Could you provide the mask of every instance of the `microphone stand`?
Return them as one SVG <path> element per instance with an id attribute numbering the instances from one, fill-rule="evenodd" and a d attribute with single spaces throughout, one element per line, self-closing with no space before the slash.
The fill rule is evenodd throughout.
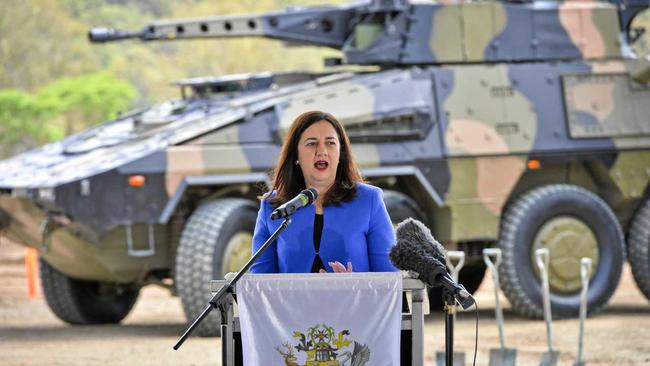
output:
<path id="1" fill-rule="evenodd" d="M 445 324 L 445 366 L 453 366 L 454 332 L 454 316 L 456 312 L 456 302 L 455 297 L 453 292 L 443 286 L 442 291 L 442 296 L 444 300 Z"/>
<path id="2" fill-rule="evenodd" d="M 221 326 L 222 334 L 226 333 L 227 321 L 227 313 L 232 303 L 227 300 L 227 296 L 234 293 L 234 286 L 249 269 L 255 261 L 275 240 L 280 233 L 286 229 L 291 222 L 290 217 L 286 217 L 283 222 L 252 257 L 232 279 L 228 282 L 213 296 L 208 305 L 198 317 L 192 323 L 179 339 L 173 347 L 174 350 L 178 350 L 189 336 L 193 330 L 197 327 L 214 308 L 219 308 L 221 316 Z M 222 364 L 226 365 L 228 347 L 224 347 L 222 354 Z"/>

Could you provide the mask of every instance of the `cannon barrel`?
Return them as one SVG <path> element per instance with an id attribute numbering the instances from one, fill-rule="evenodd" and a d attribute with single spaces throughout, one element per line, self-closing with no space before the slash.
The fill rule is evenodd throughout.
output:
<path id="1" fill-rule="evenodd" d="M 646 9 L 650 0 L 615 0 L 591 2 L 577 2 L 566 7 L 561 3 L 532 0 L 522 1 L 500 0 L 468 2 L 430 2 L 399 0 L 372 0 L 341 5 L 292 8 L 278 12 L 165 20 L 151 23 L 135 33 L 107 28 L 95 28 L 88 33 L 91 42 L 105 42 L 133 38 L 145 41 L 207 38 L 264 37 L 302 45 L 324 46 L 343 51 L 346 64 L 395 66 L 452 63 L 495 62 L 604 59 L 620 57 L 620 33 L 639 12 Z M 575 39 L 587 37 L 583 30 L 574 24 L 562 25 L 557 19 L 581 19 L 586 13 L 595 18 L 602 48 L 588 47 Z M 520 24 L 526 24 L 535 18 L 530 31 L 521 33 Z"/>
<path id="2" fill-rule="evenodd" d="M 136 32 L 131 32 L 123 31 L 111 28 L 101 27 L 96 27 L 90 29 L 88 33 L 88 38 L 90 42 L 95 43 L 101 43 L 119 40 L 125 39 L 136 38 L 140 38 L 140 33 Z"/>
<path id="3" fill-rule="evenodd" d="M 257 36 L 304 44 L 329 47 L 340 49 L 349 35 L 348 22 L 358 8 L 352 7 L 319 6 L 294 9 L 289 9 L 283 12 L 260 14 L 250 14 L 226 16 L 216 16 L 185 19 L 177 19 L 158 21 L 147 25 L 138 32 L 125 31 L 102 27 L 91 29 L 88 34 L 89 40 L 94 43 L 101 43 L 135 38 L 145 41 L 211 38 L 224 38 Z"/>

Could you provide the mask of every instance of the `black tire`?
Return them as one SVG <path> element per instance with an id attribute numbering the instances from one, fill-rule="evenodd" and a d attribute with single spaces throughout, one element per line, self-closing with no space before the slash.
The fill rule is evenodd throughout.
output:
<path id="1" fill-rule="evenodd" d="M 216 279 L 223 279 L 224 275 L 228 270 L 223 268 L 224 254 L 231 239 L 237 235 L 248 233 L 252 236 L 255 225 L 258 207 L 249 200 L 237 198 L 225 198 L 212 201 L 199 206 L 191 215 L 182 232 L 177 253 L 175 269 L 175 285 L 183 306 L 184 313 L 188 321 L 194 320 L 205 308 L 211 298 L 210 281 Z M 220 319 L 217 311 L 213 311 L 202 323 L 194 333 L 200 336 L 220 336 Z"/>
<path id="2" fill-rule="evenodd" d="M 532 250 L 536 235 L 541 232 L 545 224 L 566 218 L 583 226 L 590 231 L 578 238 L 594 236 L 592 252 L 597 252 L 598 262 L 593 265 L 588 294 L 588 313 L 595 313 L 604 307 L 617 287 L 625 258 L 623 233 L 616 217 L 604 201 L 594 194 L 580 187 L 569 185 L 549 185 L 532 190 L 516 200 L 506 211 L 502 219 L 499 245 L 503 254 L 503 261 L 499 269 L 500 280 L 503 291 L 517 313 L 523 316 L 541 318 L 543 313 L 541 280 L 532 257 Z M 554 318 L 578 317 L 580 302 L 580 289 L 569 289 L 565 291 L 551 290 L 551 306 Z M 579 258 L 575 262 L 572 256 L 562 256 L 562 261 L 579 270 Z M 562 236 L 574 235 L 569 231 L 561 231 Z M 548 267 L 553 269 L 553 261 Z M 557 232 L 548 231 L 557 236 Z"/>
<path id="3" fill-rule="evenodd" d="M 412 218 L 420 221 L 424 220 L 425 215 L 415 202 L 408 196 L 400 192 L 391 190 L 383 190 L 383 199 L 392 222 L 394 226 L 408 218 Z"/>
<path id="4" fill-rule="evenodd" d="M 134 305 L 139 294 L 139 286 L 106 284 L 94 281 L 84 281 L 71 278 L 60 272 L 46 262 L 40 259 L 40 276 L 42 288 L 47 304 L 56 316 L 65 322 L 75 325 L 102 324 L 110 324 L 119 323 L 130 311 Z"/>
<path id="5" fill-rule="evenodd" d="M 634 216 L 630 229 L 629 235 L 628 250 L 629 260 L 634 278 L 637 285 L 643 294 L 650 300 L 650 200 L 646 200 Z"/>

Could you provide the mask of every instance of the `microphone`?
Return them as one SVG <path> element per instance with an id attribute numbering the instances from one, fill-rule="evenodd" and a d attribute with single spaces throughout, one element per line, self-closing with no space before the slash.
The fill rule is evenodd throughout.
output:
<path id="1" fill-rule="evenodd" d="M 389 256 L 391 261 L 398 269 L 417 272 L 421 280 L 433 287 L 441 286 L 451 293 L 465 310 L 475 303 L 468 291 L 460 284 L 453 280 L 448 273 L 445 265 L 446 255 L 443 246 L 435 240 L 426 226 L 419 221 L 409 218 L 397 225 L 396 230 L 397 243 L 391 250 Z"/>
<path id="2" fill-rule="evenodd" d="M 291 215 L 301 208 L 310 204 L 314 202 L 318 196 L 318 191 L 314 188 L 310 188 L 304 190 L 294 198 L 287 202 L 281 205 L 274 210 L 271 215 L 271 219 L 285 218 Z"/>
<path id="3" fill-rule="evenodd" d="M 438 241 L 434 239 L 429 229 L 421 222 L 411 218 L 407 218 L 396 226 L 396 237 L 409 243 L 421 243 L 417 246 L 425 250 L 427 254 L 433 257 L 442 263 L 446 263 L 446 251 L 442 245 Z"/>

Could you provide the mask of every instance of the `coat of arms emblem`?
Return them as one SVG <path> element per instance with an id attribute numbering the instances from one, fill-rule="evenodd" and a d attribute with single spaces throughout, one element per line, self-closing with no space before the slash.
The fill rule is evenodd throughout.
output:
<path id="1" fill-rule="evenodd" d="M 287 341 L 283 343 L 282 347 L 274 347 L 284 358 L 285 366 L 362 366 L 366 364 L 370 357 L 370 351 L 367 345 L 354 341 L 354 343 L 345 337 L 350 335 L 349 330 L 343 330 L 336 334 L 334 328 L 325 324 L 317 324 L 308 329 L 306 334 L 295 330 L 292 336 L 298 340 L 298 344 L 294 345 Z M 303 352 L 307 355 L 303 364 L 298 363 L 298 358 L 294 350 L 298 352 Z"/>

